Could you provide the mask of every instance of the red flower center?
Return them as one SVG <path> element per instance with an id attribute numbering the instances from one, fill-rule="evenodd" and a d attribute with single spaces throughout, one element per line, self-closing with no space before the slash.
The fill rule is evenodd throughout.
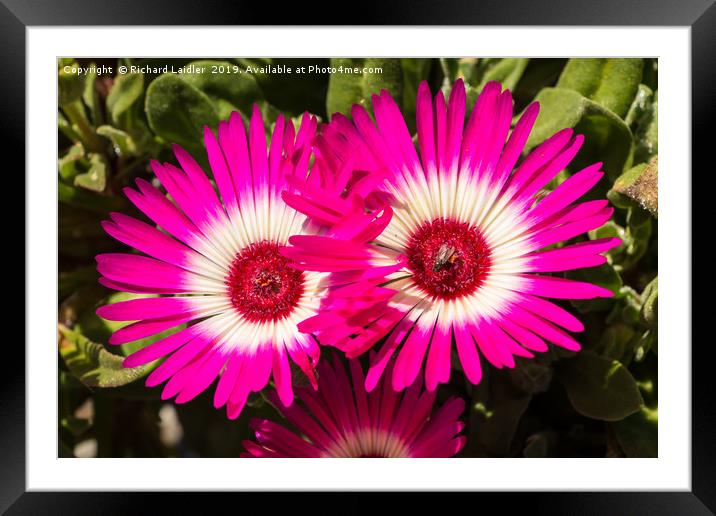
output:
<path id="1" fill-rule="evenodd" d="M 279 246 L 274 242 L 266 240 L 257 243 L 253 243 L 241 250 L 232 263 L 229 274 L 226 281 L 230 298 L 233 305 L 247 320 L 254 322 L 265 322 L 279 320 L 289 315 L 297 305 L 304 290 L 303 281 L 303 272 L 290 267 L 288 260 L 279 253 Z"/>
<path id="2" fill-rule="evenodd" d="M 490 249 L 481 233 L 474 227 L 466 223 L 440 218 L 420 226 L 410 238 L 407 249 L 408 264 L 413 273 L 413 279 L 418 286 L 433 296 L 444 299 L 452 299 L 471 294 L 479 288 L 489 271 L 491 263 Z"/>

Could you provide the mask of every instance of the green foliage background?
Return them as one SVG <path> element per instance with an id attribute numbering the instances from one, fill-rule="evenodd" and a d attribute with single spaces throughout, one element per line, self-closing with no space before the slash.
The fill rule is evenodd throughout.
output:
<path id="1" fill-rule="evenodd" d="M 585 322 L 586 331 L 578 337 L 585 350 L 577 354 L 555 348 L 531 361 L 521 360 L 513 371 L 490 368 L 479 386 L 470 386 L 456 365 L 450 383 L 439 389 L 439 400 L 455 393 L 467 400 L 467 445 L 459 456 L 485 457 L 522 456 L 654 457 L 657 453 L 657 276 L 658 62 L 654 59 L 563 59 L 489 58 L 437 59 L 147 59 L 77 60 L 69 58 L 58 60 L 58 181 L 59 243 L 58 326 L 58 433 L 60 456 L 144 457 L 171 456 L 236 457 L 241 451 L 240 440 L 250 437 L 247 421 L 253 417 L 281 418 L 261 395 L 254 395 L 238 421 L 227 421 L 224 412 L 213 409 L 208 392 L 189 403 L 175 406 L 177 422 L 159 397 L 160 388 L 146 389 L 142 380 L 157 363 L 130 370 L 121 368 L 122 357 L 158 339 L 159 335 L 121 346 L 107 346 L 109 335 L 123 324 L 102 320 L 94 314 L 97 306 L 134 296 L 105 289 L 97 283 L 94 255 L 127 249 L 104 233 L 99 223 L 115 210 L 141 217 L 120 191 L 140 176 L 152 181 L 148 160 L 174 161 L 168 145 L 179 142 L 206 165 L 201 133 L 204 124 L 214 127 L 234 109 L 247 116 L 255 102 L 271 123 L 281 111 L 298 118 L 305 109 L 325 121 L 332 112 L 347 112 L 354 101 L 369 106 L 369 96 L 384 87 L 398 100 L 414 132 L 415 94 L 420 80 L 428 80 L 433 91 L 442 88 L 447 94 L 457 76 L 465 79 L 470 104 L 489 80 L 497 80 L 513 91 L 516 114 L 536 99 L 542 108 L 526 150 L 531 149 L 559 129 L 570 126 L 587 138 L 576 160 L 551 183 L 552 188 L 585 165 L 602 160 L 607 176 L 588 196 L 594 198 L 608 197 L 616 208 L 614 219 L 588 237 L 620 236 L 624 244 L 609 252 L 608 265 L 566 274 L 613 290 L 614 298 L 564 303 Z M 101 75 L 68 73 L 65 66 L 106 65 L 113 71 Z M 298 66 L 334 67 L 340 73 L 295 73 Z M 160 73 L 164 65 L 176 68 L 190 65 L 205 72 Z M 142 73 L 116 74 L 118 66 L 152 66 Z M 269 66 L 292 67 L 294 73 L 270 73 Z M 324 358 L 333 352 L 324 347 Z"/>

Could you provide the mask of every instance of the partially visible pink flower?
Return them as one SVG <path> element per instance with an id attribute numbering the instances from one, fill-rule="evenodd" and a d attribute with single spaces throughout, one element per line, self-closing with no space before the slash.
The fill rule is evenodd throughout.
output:
<path id="1" fill-rule="evenodd" d="M 250 424 L 255 431 L 255 441 L 244 441 L 245 457 L 381 457 L 385 458 L 406 457 L 452 457 L 465 445 L 466 437 L 459 435 L 465 425 L 458 419 L 466 406 L 461 398 L 451 397 L 433 414 L 436 392 L 423 391 L 420 378 L 402 393 L 395 392 L 388 382 L 379 383 L 372 392 L 367 393 L 364 386 L 364 374 L 357 360 L 349 361 L 350 379 L 342 363 L 335 359 L 332 367 L 326 360 L 318 366 L 318 391 L 307 388 L 297 389 L 297 395 L 303 404 L 295 403 L 289 408 L 278 408 L 298 433 L 270 420 L 252 420 Z"/>
<path id="2" fill-rule="evenodd" d="M 103 254 L 96 257 L 102 284 L 115 290 L 161 295 L 120 302 L 98 308 L 97 313 L 106 320 L 137 321 L 113 333 L 110 344 L 123 344 L 190 322 L 189 326 L 140 350 L 125 359 L 125 367 L 135 367 L 163 357 L 168 357 L 146 378 L 148 387 L 167 382 L 162 392 L 162 399 L 176 397 L 177 404 L 193 399 L 219 377 L 213 404 L 218 408 L 226 405 L 229 418 L 238 417 L 249 393 L 265 388 L 272 374 L 282 404 L 291 404 L 293 396 L 289 356 L 315 384 L 313 369 L 319 357 L 319 346 L 312 336 L 297 331 L 296 323 L 317 313 L 325 274 L 295 270 L 279 252 L 290 236 L 308 231 L 306 217 L 284 204 L 280 192 L 291 189 L 287 179 L 294 174 L 306 178 L 317 121 L 306 113 L 296 134 L 293 123 L 280 116 L 276 122 L 268 149 L 261 112 L 255 105 L 247 135 L 240 115 L 236 112 L 218 126 L 218 137 L 206 126 L 204 140 L 216 190 L 196 161 L 183 149 L 174 145 L 174 152 L 181 168 L 152 161 L 151 165 L 168 196 L 145 180 L 137 179 L 138 191 L 127 187 L 124 193 L 152 221 L 152 225 L 116 212 L 102 225 L 111 236 L 144 254 Z"/>
<path id="3" fill-rule="evenodd" d="M 397 354 L 391 385 L 398 391 L 412 384 L 424 364 L 426 387 L 431 390 L 448 381 L 451 369 L 451 350 L 454 345 L 466 377 L 473 383 L 480 382 L 485 361 L 497 368 L 515 366 L 515 356 L 528 357 L 548 349 L 547 342 L 576 352 L 581 346 L 568 332 L 583 331 L 583 324 L 566 310 L 544 298 L 583 299 L 612 296 L 612 292 L 599 286 L 548 274 L 605 264 L 605 252 L 621 243 L 618 238 L 586 240 L 556 248 L 558 244 L 603 225 L 613 213 L 606 200 L 577 201 L 601 179 L 600 162 L 575 172 L 552 191 L 543 190 L 575 157 L 585 139 L 570 129 L 560 130 L 520 160 L 540 106 L 531 104 L 512 128 L 513 104 L 511 93 L 493 81 L 484 87 L 466 123 L 466 92 L 461 80 L 455 83 L 447 103 L 441 91 L 432 99 L 427 83 L 421 83 L 417 96 L 417 147 L 413 141 L 398 106 L 386 90 L 372 97 L 374 121 L 362 106 L 353 105 L 351 120 L 336 114 L 317 140 L 317 152 L 333 172 L 334 181 L 297 185 L 297 192 L 283 195 L 287 202 L 316 221 L 327 221 L 334 226 L 325 234 L 292 237 L 283 252 L 301 270 L 330 272 L 330 290 L 323 300 L 319 314 L 302 322 L 298 327 L 356 358 L 382 341 L 380 349 L 371 360 L 366 383 L 368 391 L 376 385 L 392 355 Z M 359 205 L 385 228 L 377 234 L 353 231 L 351 206 Z"/>

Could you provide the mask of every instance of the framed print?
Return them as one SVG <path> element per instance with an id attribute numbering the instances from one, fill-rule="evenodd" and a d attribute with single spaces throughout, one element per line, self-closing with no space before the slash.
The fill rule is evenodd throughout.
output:
<path id="1" fill-rule="evenodd" d="M 707 348 L 691 337 L 691 169 L 706 157 L 706 125 L 713 110 L 713 38 L 716 8 L 709 1 L 693 1 L 676 10 L 664 1 L 644 9 L 625 2 L 607 6 L 566 2 L 527 10 L 521 1 L 476 7 L 463 2 L 394 4 L 377 18 L 362 13 L 348 26 L 324 24 L 254 6 L 240 16 L 228 2 L 203 10 L 184 5 L 8 2 L 2 7 L 3 67 L 8 75 L 3 102 L 11 155 L 22 155 L 19 135 L 25 133 L 26 249 L 26 346 L 7 355 L 16 373 L 5 377 L 2 506 L 9 514 L 126 512 L 165 491 L 406 491 L 521 492 L 513 500 L 539 513 L 713 513 L 713 403 L 709 397 Z M 356 492 L 350 505 L 357 512 L 369 511 L 374 501 Z M 179 496 L 183 509 L 203 501 Z"/>

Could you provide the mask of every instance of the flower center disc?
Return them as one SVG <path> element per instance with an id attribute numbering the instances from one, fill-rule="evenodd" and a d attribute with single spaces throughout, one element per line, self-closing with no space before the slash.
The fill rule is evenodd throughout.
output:
<path id="1" fill-rule="evenodd" d="M 400 436 L 374 428 L 367 428 L 346 434 L 341 437 L 330 447 L 326 451 L 324 457 L 374 458 L 387 458 L 410 457 L 409 450 L 404 441 Z"/>
<path id="2" fill-rule="evenodd" d="M 420 226 L 409 239 L 407 250 L 408 264 L 413 273 L 413 280 L 422 289 L 438 298 L 453 299 L 470 294 L 477 290 L 487 276 L 491 264 L 490 249 L 481 233 L 474 227 L 466 223 L 440 218 Z"/>
<path id="3" fill-rule="evenodd" d="M 279 246 L 274 242 L 266 240 L 257 243 L 253 243 L 241 250 L 232 263 L 226 282 L 230 299 L 234 307 L 248 320 L 254 322 L 265 322 L 279 320 L 289 315 L 297 305 L 303 291 L 303 272 L 289 266 L 288 260 L 279 254 Z"/>

